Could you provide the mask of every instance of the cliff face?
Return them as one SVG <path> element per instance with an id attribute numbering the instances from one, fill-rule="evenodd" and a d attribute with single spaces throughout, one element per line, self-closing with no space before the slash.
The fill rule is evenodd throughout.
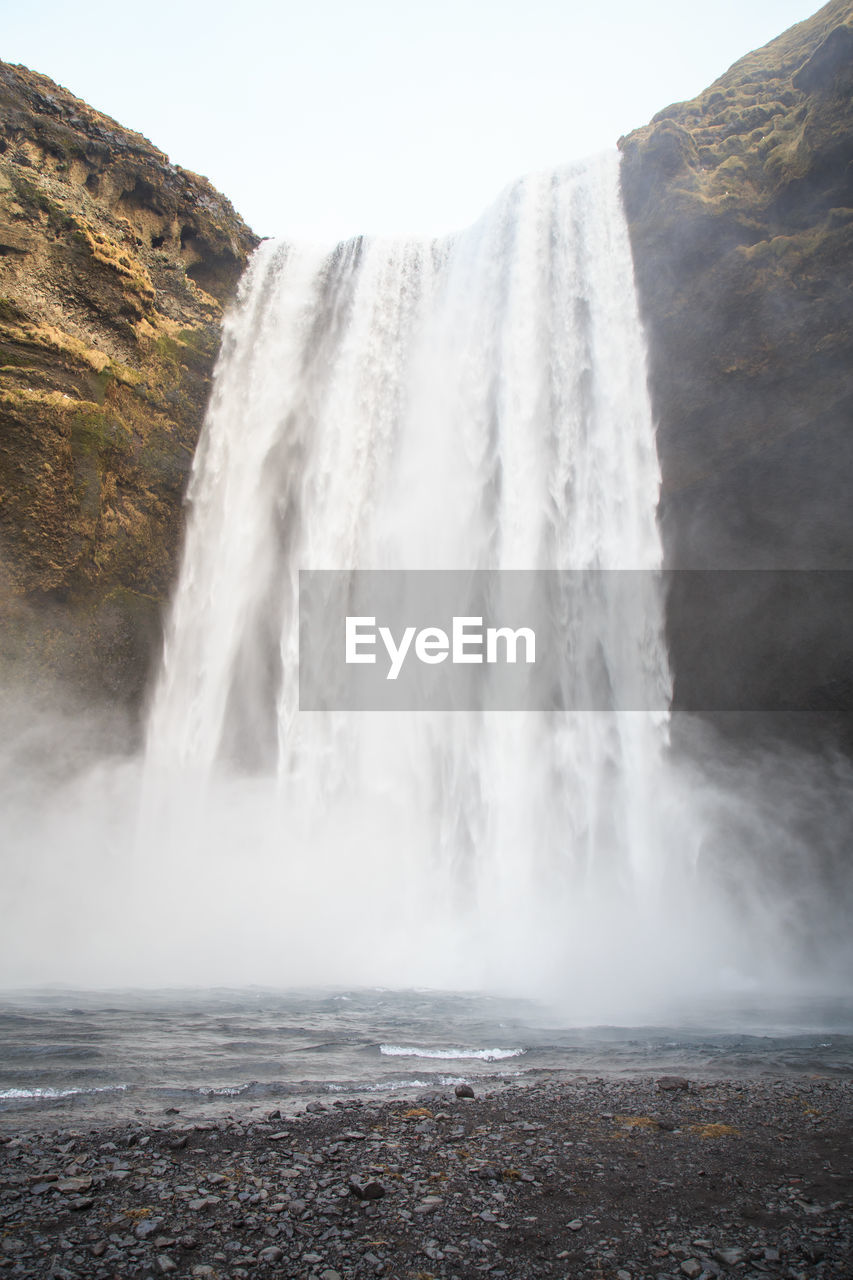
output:
<path id="1" fill-rule="evenodd" d="M 637 280 L 650 346 L 650 378 L 663 476 L 661 518 L 668 563 L 674 567 L 814 569 L 853 566 L 853 324 L 853 130 L 849 105 L 853 88 L 853 2 L 833 0 L 811 18 L 740 61 L 697 99 L 661 110 L 650 125 L 622 139 L 623 189 L 632 238 Z M 685 700 L 702 702 L 702 663 L 727 660 L 727 635 L 737 626 L 742 695 L 774 700 L 788 681 L 791 704 L 838 702 L 839 683 L 853 679 L 853 654 L 830 622 L 803 653 L 778 581 L 766 577 L 760 605 L 727 618 L 698 583 L 680 574 L 670 606 L 670 634 L 677 689 Z M 769 672 L 763 660 L 791 640 L 792 662 Z"/>
<path id="2" fill-rule="evenodd" d="M 84 693 L 138 700 L 159 635 L 159 613 L 174 576 L 184 487 L 207 400 L 223 305 L 230 298 L 256 239 L 227 202 L 206 180 L 174 166 L 145 139 L 117 125 L 41 75 L 0 63 L 0 678 L 70 681 Z"/>

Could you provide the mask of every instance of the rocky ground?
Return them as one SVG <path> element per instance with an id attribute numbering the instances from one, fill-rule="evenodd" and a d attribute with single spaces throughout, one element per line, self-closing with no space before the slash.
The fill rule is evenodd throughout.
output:
<path id="1" fill-rule="evenodd" d="M 379 1276 L 407 1280 L 485 1275 L 519 1280 L 540 1276 L 619 1280 L 731 1277 L 839 1278 L 853 1276 L 850 1140 L 852 1082 L 811 1078 L 737 1082 L 664 1079 L 570 1079 L 502 1087 L 470 1099 L 446 1093 L 380 1102 L 342 1100 L 287 1117 L 260 1109 L 202 1121 L 169 1109 L 161 1117 L 90 1129 L 84 1124 L 38 1135 L 25 1131 L 0 1137 L 0 1271 L 8 1276 L 130 1280 L 171 1274 L 201 1277 L 288 1277 L 315 1280 Z"/>

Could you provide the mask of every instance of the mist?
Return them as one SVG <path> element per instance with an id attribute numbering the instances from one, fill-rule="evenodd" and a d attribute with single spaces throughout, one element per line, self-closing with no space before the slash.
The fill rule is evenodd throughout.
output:
<path id="1" fill-rule="evenodd" d="M 78 987 L 412 987 L 499 992 L 542 1000 L 579 1025 L 660 1021 L 708 1005 L 732 1009 L 743 994 L 772 1001 L 844 994 L 852 956 L 848 923 L 853 896 L 848 855 L 853 808 L 853 770 L 848 759 L 799 751 L 788 742 L 743 747 L 692 716 L 675 727 L 679 748 L 667 754 L 657 848 L 638 851 L 658 868 L 654 878 L 609 878 L 581 872 L 567 857 L 559 867 L 520 847 L 515 866 L 443 860 L 428 836 L 432 826 L 398 787 L 360 787 L 357 798 L 322 809 L 264 777 L 152 778 L 139 754 L 97 754 L 116 726 L 80 712 L 71 721 L 46 707 L 27 709 L 17 699 L 17 720 L 4 699 L 4 745 L 0 784 L 7 852 L 4 885 L 6 923 L 0 945 L 0 966 L 5 987 L 65 984 Z"/>

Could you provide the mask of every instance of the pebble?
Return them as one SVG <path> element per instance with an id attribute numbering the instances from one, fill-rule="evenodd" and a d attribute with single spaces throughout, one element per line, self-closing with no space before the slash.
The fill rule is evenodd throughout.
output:
<path id="1" fill-rule="evenodd" d="M 162 1223 L 162 1219 L 145 1219 L 136 1226 L 134 1234 L 140 1240 L 144 1240 L 158 1232 Z"/>
<path id="2" fill-rule="evenodd" d="M 312 1280 L 436 1273 L 448 1280 L 531 1280 L 600 1274 L 623 1280 L 665 1276 L 667 1280 L 782 1280 L 843 1274 L 853 1238 L 848 1207 L 853 1186 L 842 1148 L 853 1110 L 849 1081 L 808 1080 L 809 1105 L 833 1122 L 814 1133 L 812 1112 L 803 1118 L 804 1084 L 795 1076 L 780 1090 L 770 1083 L 694 1082 L 680 1108 L 683 1128 L 660 1131 L 680 1102 L 654 1080 L 555 1080 L 529 1087 L 491 1081 L 475 1109 L 453 1107 L 454 1087 L 380 1105 L 335 1104 L 286 1121 L 269 1113 L 262 1123 L 249 1106 L 231 1118 L 185 1121 L 191 1139 L 178 1155 L 170 1143 L 183 1134 L 140 1123 L 42 1137 L 23 1133 L 0 1146 L 0 1276 L 26 1280 L 49 1273 L 56 1280 L 182 1274 L 228 1280 L 289 1276 Z M 701 1183 L 726 1206 L 720 1214 L 708 1205 Z M 715 1133 L 723 1124 L 743 1136 L 738 1142 Z M 84 1216 L 67 1212 L 77 1201 L 89 1205 Z M 650 1119 L 630 1127 L 621 1122 L 626 1116 Z"/>
<path id="3" fill-rule="evenodd" d="M 715 1249 L 712 1255 L 716 1261 L 723 1265 L 730 1266 L 734 1266 L 743 1260 L 745 1255 L 743 1250 L 739 1248 Z"/>

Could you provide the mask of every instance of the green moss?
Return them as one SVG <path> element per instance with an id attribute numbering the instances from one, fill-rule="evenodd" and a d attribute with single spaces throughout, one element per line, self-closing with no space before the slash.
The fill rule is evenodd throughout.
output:
<path id="1" fill-rule="evenodd" d="M 154 348 L 158 356 L 164 361 L 168 363 L 175 363 L 179 362 L 181 353 L 183 349 L 183 345 L 170 335 L 162 334 L 155 339 Z"/>
<path id="2" fill-rule="evenodd" d="M 106 412 L 90 411 L 76 415 L 71 424 L 71 440 L 76 496 L 81 516 L 89 520 L 97 518 L 100 512 L 105 478 L 108 472 L 125 471 L 134 463 L 132 435 L 128 427 L 117 415 Z"/>
<path id="3" fill-rule="evenodd" d="M 720 176 L 739 176 L 743 177 L 747 176 L 748 170 L 746 162 L 740 155 L 732 154 L 722 161 L 718 167 L 717 172 Z"/>
<path id="4" fill-rule="evenodd" d="M 0 368 L 7 369 L 33 369 L 31 361 L 1 346 L 0 347 Z"/>
<path id="5" fill-rule="evenodd" d="M 75 455 L 84 455 L 93 456 L 105 462 L 116 458 L 127 457 L 131 454 L 131 434 L 127 427 L 116 417 L 107 413 L 89 412 L 75 416 L 71 429 L 72 448 Z"/>
<path id="6" fill-rule="evenodd" d="M 779 261 L 795 250 L 795 241 L 793 237 L 780 235 L 749 246 L 740 246 L 737 251 L 750 262 L 758 264 L 768 264 L 774 261 Z"/>
<path id="7" fill-rule="evenodd" d="M 90 398 L 99 404 L 103 404 L 109 387 L 115 380 L 111 367 L 107 365 L 102 371 L 90 373 L 87 379 L 90 391 Z"/>
<path id="8" fill-rule="evenodd" d="M 177 336 L 162 335 L 155 341 L 155 349 L 163 367 L 175 376 L 180 376 L 182 366 L 196 371 L 202 370 L 206 372 L 215 356 L 218 340 L 218 333 L 212 325 L 195 329 L 182 330 Z"/>
<path id="9" fill-rule="evenodd" d="M 12 178 L 12 182 L 16 198 L 21 207 L 31 212 L 44 213 L 47 217 L 49 227 L 55 232 L 59 233 L 73 230 L 76 226 L 74 218 L 42 190 L 19 173 L 15 173 Z"/>
<path id="10" fill-rule="evenodd" d="M 137 457 L 137 464 L 146 477 L 146 482 L 158 491 L 166 491 L 177 494 L 182 493 L 192 463 L 192 450 L 181 444 L 174 435 L 160 427 L 155 427 L 149 434 L 139 450 Z"/>
<path id="11" fill-rule="evenodd" d="M 4 295 L 0 295 L 0 322 L 8 324 L 17 324 L 27 319 L 26 315 L 14 301 Z"/>
<path id="12" fill-rule="evenodd" d="M 180 331 L 178 337 L 181 342 L 207 358 L 214 354 L 218 339 L 211 327 L 201 329 L 187 329 Z"/>

